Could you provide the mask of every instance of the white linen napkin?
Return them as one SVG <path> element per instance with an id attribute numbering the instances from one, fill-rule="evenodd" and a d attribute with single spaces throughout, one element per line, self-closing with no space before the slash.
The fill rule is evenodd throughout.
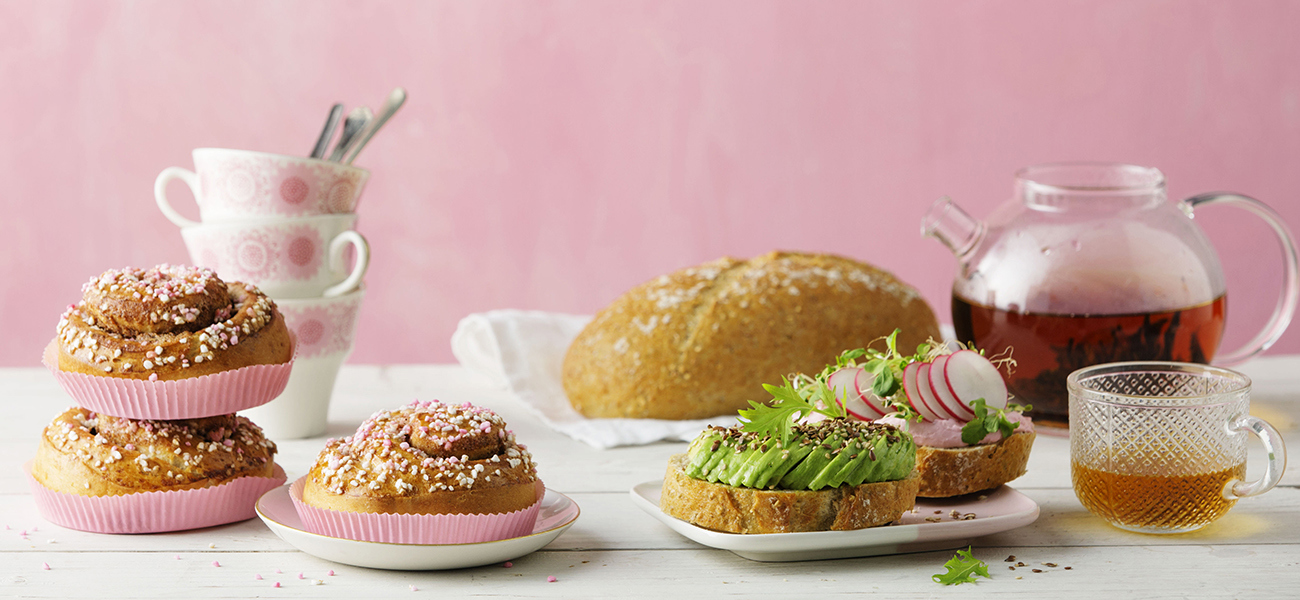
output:
<path id="1" fill-rule="evenodd" d="M 518 396 L 534 414 L 552 429 L 600 449 L 652 443 L 663 440 L 689 441 L 708 425 L 732 426 L 737 422 L 734 416 L 685 421 L 649 419 L 589 419 L 574 410 L 566 397 L 561 381 L 562 361 L 569 345 L 591 318 L 591 316 L 515 310 L 498 310 L 471 314 L 461 319 L 451 341 L 453 353 L 462 366 L 485 375 Z"/>

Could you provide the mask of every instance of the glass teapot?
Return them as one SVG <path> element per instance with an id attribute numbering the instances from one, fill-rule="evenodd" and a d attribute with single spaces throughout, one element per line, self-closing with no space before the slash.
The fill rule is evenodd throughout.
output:
<path id="1" fill-rule="evenodd" d="M 999 207 L 986 223 L 975 220 L 946 197 L 936 202 L 922 221 L 922 233 L 943 242 L 960 261 L 952 298 L 952 320 L 959 340 L 974 343 L 992 356 L 1010 352 L 1016 363 L 1007 385 L 1019 404 L 1033 404 L 1032 416 L 1047 425 L 1066 425 L 1068 418 L 1067 376 L 1076 369 L 1107 362 L 1150 360 L 1227 364 L 1239 363 L 1272 346 L 1289 324 L 1299 296 L 1296 247 L 1286 226 L 1276 212 L 1257 200 L 1233 193 L 1202 194 L 1173 204 L 1167 202 L 1164 175 L 1157 169 L 1130 165 L 1095 163 L 1057 163 L 1024 168 L 1015 177 L 1016 198 Z M 1191 220 L 1197 207 L 1226 203 L 1247 209 L 1269 223 L 1281 242 L 1285 271 L 1281 296 L 1266 327 L 1241 349 L 1225 354 L 1217 353 L 1226 318 L 1226 283 L 1217 255 L 1204 234 Z"/>

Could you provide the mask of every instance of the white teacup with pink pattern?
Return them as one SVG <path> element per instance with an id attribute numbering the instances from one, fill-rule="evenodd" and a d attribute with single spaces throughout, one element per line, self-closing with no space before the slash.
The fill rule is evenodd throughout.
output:
<path id="1" fill-rule="evenodd" d="M 274 299 L 332 297 L 358 290 L 368 266 L 369 247 L 364 237 L 352 229 L 358 217 L 353 214 L 270 220 L 233 224 L 201 224 L 182 228 L 181 232 L 194 265 L 214 269 L 222 279 L 252 283 Z M 355 251 L 355 259 L 349 271 L 345 252 L 350 245 Z"/>
<path id="2" fill-rule="evenodd" d="M 193 151 L 195 171 L 171 166 L 161 172 L 155 182 L 155 199 L 162 213 L 181 228 L 199 224 L 178 213 L 166 196 L 167 183 L 179 178 L 189 186 L 199 207 L 200 219 L 206 224 L 272 218 L 297 217 L 354 212 L 362 190 L 370 174 L 364 169 L 326 160 L 241 150 L 202 148 Z"/>
<path id="3" fill-rule="evenodd" d="M 268 436 L 275 439 L 299 439 L 320 435 L 326 432 L 328 411 L 339 369 L 352 351 L 357 319 L 364 292 L 362 288 L 342 296 L 327 298 L 276 300 L 278 308 L 297 340 L 294 368 L 283 393 L 270 403 L 241 412 L 260 425 Z"/>

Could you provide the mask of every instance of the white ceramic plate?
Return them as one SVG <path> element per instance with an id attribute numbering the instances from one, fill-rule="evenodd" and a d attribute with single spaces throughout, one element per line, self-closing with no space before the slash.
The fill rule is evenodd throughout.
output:
<path id="1" fill-rule="evenodd" d="M 729 551 L 750 560 L 776 562 L 846 558 L 947 549 L 965 546 L 973 538 L 1009 530 L 1032 523 L 1039 516 L 1039 507 L 1034 501 L 1012 488 L 1005 485 L 984 495 L 963 496 L 952 499 L 917 499 L 916 507 L 891 525 L 851 531 L 762 534 L 732 534 L 702 528 L 662 513 L 659 503 L 663 481 L 657 480 L 639 484 L 630 489 L 634 503 L 678 533 L 700 544 Z M 976 519 L 956 520 L 949 515 L 954 509 L 960 514 L 975 513 Z M 926 518 L 939 518 L 940 522 L 928 522 Z"/>
<path id="2" fill-rule="evenodd" d="M 259 499 L 256 506 L 257 514 L 277 536 L 302 551 L 320 558 L 354 566 L 394 570 L 443 570 L 473 567 L 508 561 L 536 551 L 547 545 L 573 524 L 580 514 L 578 505 L 566 496 L 548 488 L 545 493 L 532 534 L 493 542 L 435 545 L 398 544 L 360 541 L 319 535 L 306 530 L 290 499 L 289 486 L 285 485 L 268 492 Z"/>

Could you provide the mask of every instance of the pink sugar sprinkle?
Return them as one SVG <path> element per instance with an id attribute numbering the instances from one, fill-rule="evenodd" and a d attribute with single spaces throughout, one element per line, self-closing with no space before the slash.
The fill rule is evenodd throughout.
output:
<path id="1" fill-rule="evenodd" d="M 159 376 L 155 373 L 151 373 L 148 378 L 149 381 L 157 381 Z"/>
<path id="2" fill-rule="evenodd" d="M 410 591 L 414 592 L 417 591 L 418 591 L 418 588 L 416 586 L 412 585 L 410 585 Z"/>
<path id="3" fill-rule="evenodd" d="M 50 570 L 51 568 L 49 564 L 47 562 L 43 562 L 42 565 L 42 569 L 45 570 Z"/>
<path id="4" fill-rule="evenodd" d="M 513 567 L 513 563 L 508 561 L 503 564 L 503 568 L 511 568 Z"/>
<path id="5" fill-rule="evenodd" d="M 282 585 L 278 582 L 275 582 L 273 586 L 275 588 L 280 588 L 281 586 Z"/>
<path id="6" fill-rule="evenodd" d="M 263 580 L 262 576 L 259 574 L 255 574 L 254 579 L 257 580 Z"/>
<path id="7" fill-rule="evenodd" d="M 332 569 L 327 572 L 327 576 L 335 576 L 335 573 Z"/>
<path id="8" fill-rule="evenodd" d="M 219 562 L 214 560 L 211 564 L 215 567 L 219 567 L 221 566 Z"/>
<path id="9" fill-rule="evenodd" d="M 553 576 L 549 576 L 548 575 L 547 580 L 548 583 L 557 581 L 557 578 Z"/>
<path id="10" fill-rule="evenodd" d="M 278 568 L 274 570 L 277 574 L 281 574 L 283 572 Z"/>
<path id="11" fill-rule="evenodd" d="M 304 574 L 305 573 L 300 572 L 297 576 L 297 578 L 301 580 L 304 579 L 305 579 Z"/>
<path id="12" fill-rule="evenodd" d="M 174 556 L 175 561 L 176 560 L 181 560 L 182 557 L 178 554 Z"/>
<path id="13" fill-rule="evenodd" d="M 28 534 L 27 530 L 22 530 L 19 535 L 22 536 L 27 536 Z"/>

